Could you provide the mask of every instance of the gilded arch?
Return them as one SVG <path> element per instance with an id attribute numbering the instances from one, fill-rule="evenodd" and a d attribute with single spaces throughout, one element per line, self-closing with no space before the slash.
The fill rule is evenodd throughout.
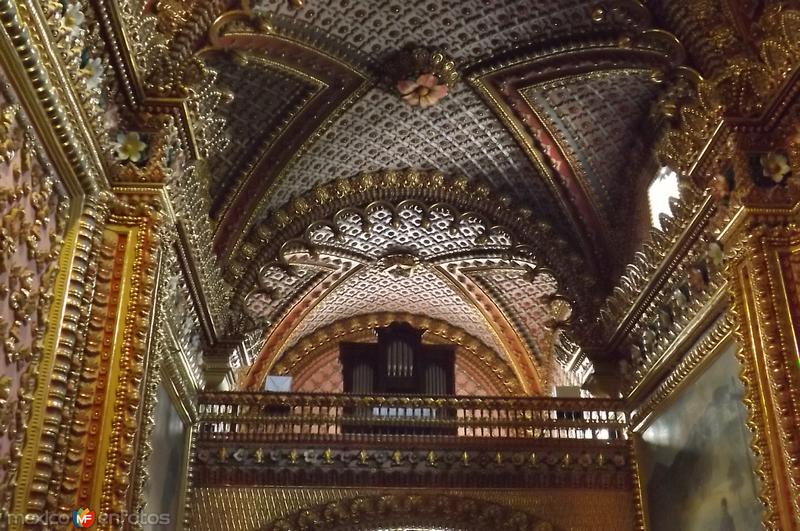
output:
<path id="1" fill-rule="evenodd" d="M 275 257 L 283 243 L 300 236 L 315 222 L 331 218 L 344 209 L 366 205 L 378 201 L 396 202 L 413 199 L 427 204 L 446 203 L 465 213 L 473 213 L 486 219 L 489 225 L 502 225 L 508 228 L 520 244 L 529 246 L 536 252 L 538 262 L 564 276 L 581 280 L 570 289 L 583 296 L 581 288 L 593 285 L 593 279 L 586 273 L 589 266 L 549 224 L 535 220 L 533 211 L 515 204 L 510 197 L 496 192 L 487 184 L 464 177 L 448 177 L 439 172 L 408 169 L 399 171 L 391 170 L 362 174 L 325 183 L 294 199 L 272 213 L 249 232 L 246 241 L 231 259 L 230 269 L 240 289 L 254 281 L 259 267 Z"/>
<path id="2" fill-rule="evenodd" d="M 508 361 L 500 356 L 475 337 L 448 323 L 428 317 L 403 313 L 384 312 L 375 314 L 362 315 L 338 321 L 304 337 L 277 359 L 271 370 L 278 374 L 295 374 L 312 363 L 315 358 L 324 354 L 340 342 L 361 339 L 374 328 L 385 326 L 395 321 L 402 321 L 427 330 L 423 340 L 427 342 L 445 342 L 457 345 L 459 349 L 458 354 L 466 359 L 470 365 L 483 369 L 496 388 L 503 389 L 510 395 L 522 394 L 522 387 Z M 263 376 L 259 381 L 259 386 L 263 385 Z"/>

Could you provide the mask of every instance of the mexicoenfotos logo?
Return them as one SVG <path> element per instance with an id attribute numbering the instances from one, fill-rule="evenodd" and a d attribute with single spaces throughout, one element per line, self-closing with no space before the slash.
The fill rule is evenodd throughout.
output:
<path id="1" fill-rule="evenodd" d="M 87 508 L 79 508 L 74 511 L 72 516 L 73 524 L 78 528 L 88 528 L 92 526 L 95 522 L 95 513 Z"/>

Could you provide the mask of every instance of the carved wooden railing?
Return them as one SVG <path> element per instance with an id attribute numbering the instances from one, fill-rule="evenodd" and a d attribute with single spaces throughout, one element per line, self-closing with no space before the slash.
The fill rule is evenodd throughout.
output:
<path id="1" fill-rule="evenodd" d="M 598 441 L 622 441 L 626 439 L 626 418 L 621 402 L 611 400 L 539 398 L 477 397 L 370 396 L 331 394 L 213 392 L 200 395 L 198 441 L 236 443 L 261 442 L 382 442 L 403 440 L 450 441 L 464 442 L 472 438 L 517 440 Z"/>

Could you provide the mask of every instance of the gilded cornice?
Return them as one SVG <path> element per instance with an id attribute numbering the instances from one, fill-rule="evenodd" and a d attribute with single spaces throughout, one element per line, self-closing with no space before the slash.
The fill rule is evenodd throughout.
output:
<path id="1" fill-rule="evenodd" d="M 532 531 L 554 531 L 558 529 L 548 522 L 531 514 L 513 510 L 506 506 L 468 498 L 443 495 L 384 494 L 351 498 L 309 507 L 265 525 L 261 530 L 266 531 L 301 528 L 309 522 L 314 522 L 331 529 L 355 525 L 361 526 L 370 524 L 383 526 L 395 522 L 400 525 L 413 525 L 430 526 L 435 525 L 458 526 L 459 530 L 473 530 L 490 528 Z"/>
<path id="2" fill-rule="evenodd" d="M 775 104 L 786 100 L 786 89 L 795 90 L 800 52 L 800 44 L 796 36 L 796 29 L 800 16 L 800 11 L 770 7 L 765 9 L 758 20 L 747 20 L 751 34 L 744 39 L 736 33 L 722 8 L 709 8 L 713 3 L 675 1 L 665 3 L 665 11 L 670 14 L 669 22 L 677 27 L 678 36 L 686 39 L 695 59 L 702 61 L 704 80 L 700 81 L 695 94 L 679 111 L 678 115 L 657 145 L 656 151 L 660 159 L 685 175 L 692 175 L 697 182 L 696 168 L 719 137 L 726 138 L 719 130 L 749 119 L 763 123 L 770 116 L 777 116 Z M 683 28 L 684 24 L 700 24 L 701 31 L 694 33 Z M 729 39 L 720 39 L 720 35 L 728 35 Z"/>
<path id="3" fill-rule="evenodd" d="M 542 489 L 486 489 L 468 488 L 456 489 L 436 488 L 435 493 L 474 499 L 477 507 L 484 502 L 496 503 L 522 512 L 529 512 L 552 522 L 556 529 L 587 530 L 603 529 L 609 530 L 634 529 L 634 524 L 630 501 L 630 492 L 609 490 L 600 488 L 582 489 L 554 489 L 546 491 Z M 191 507 L 191 525 L 202 523 L 212 528 L 234 531 L 257 530 L 268 522 L 297 513 L 304 507 L 366 496 L 375 496 L 376 492 L 367 488 L 339 488 L 230 487 L 197 489 Z M 423 498 L 431 492 L 418 489 L 381 489 L 377 494 L 419 495 Z M 237 514 L 225 511 L 230 505 L 230 500 L 235 500 L 248 509 Z M 485 529 L 495 529 L 496 525 L 490 524 Z"/>
<path id="4" fill-rule="evenodd" d="M 215 342 L 225 322 L 225 318 L 232 296 L 231 289 L 223 279 L 221 270 L 211 247 L 213 229 L 208 214 L 210 201 L 202 183 L 207 167 L 201 160 L 186 168 L 167 185 L 167 191 L 175 212 L 175 223 L 180 238 L 176 242 L 183 267 L 192 273 L 186 277 L 190 289 L 197 306 L 197 312 L 203 319 L 210 341 Z"/>
<path id="5" fill-rule="evenodd" d="M 427 340 L 432 336 L 446 343 L 459 345 L 459 351 L 496 380 L 496 385 L 505 389 L 508 394 L 515 395 L 522 394 L 522 388 L 513 370 L 506 361 L 479 340 L 460 329 L 444 322 L 424 316 L 401 313 L 377 313 L 379 314 L 361 315 L 341 320 L 319 329 L 300 339 L 274 361 L 271 371 L 280 374 L 296 373 L 299 365 L 308 366 L 316 356 L 324 354 L 343 341 L 351 341 L 354 335 L 388 325 L 395 321 L 407 322 L 416 327 L 427 330 L 423 340 Z M 263 382 L 259 381 L 256 387 L 263 388 Z"/>
<path id="6" fill-rule="evenodd" d="M 632 348 L 632 358 L 648 357 L 642 344 L 649 328 L 654 331 L 656 339 L 650 353 L 659 360 L 671 342 L 664 339 L 680 335 L 679 322 L 707 311 L 706 305 L 724 282 L 723 270 L 708 258 L 708 245 L 717 241 L 726 255 L 753 223 L 781 220 L 798 211 L 800 195 L 795 177 L 783 185 L 767 186 L 758 182 L 760 167 L 754 166 L 754 158 L 765 152 L 791 150 L 792 126 L 798 111 L 797 103 L 800 92 L 800 72 L 796 71 L 757 118 L 721 118 L 688 173 L 681 176 L 681 198 L 672 201 L 672 216 L 662 216 L 662 229 L 652 228 L 648 239 L 625 270 L 600 312 L 598 323 L 599 337 L 606 338 L 596 346 L 597 352 L 614 357 L 628 358 L 627 348 Z M 696 183 L 710 183 L 715 175 L 731 175 L 735 185 L 726 197 L 717 197 L 717 191 L 707 189 L 701 194 Z M 690 270 L 700 264 L 707 273 L 703 289 L 690 289 L 686 283 Z M 630 383 L 635 386 L 648 373 L 635 362 L 630 368 Z M 690 295 L 685 307 L 676 306 L 676 288 Z M 689 106 L 684 111 L 699 118 L 708 115 Z M 670 317 L 666 328 L 657 323 L 665 311 Z M 797 155 L 793 154 L 789 161 L 797 168 Z M 636 347 L 625 346 L 631 340 Z"/>
<path id="7" fill-rule="evenodd" d="M 705 330 L 705 336 L 695 345 L 688 349 L 683 348 L 678 360 L 673 362 L 669 375 L 661 381 L 659 385 L 642 400 L 630 399 L 631 411 L 629 418 L 629 423 L 637 432 L 642 430 L 641 426 L 647 423 L 649 418 L 660 405 L 671 397 L 694 370 L 703 363 L 708 361 L 720 347 L 733 338 L 734 318 L 730 312 L 726 312 L 716 320 L 711 327 Z"/>
<path id="8" fill-rule="evenodd" d="M 289 444 L 273 443 L 265 441 L 241 445 L 205 440 L 199 437 L 196 460 L 193 467 L 195 489 L 260 485 L 334 487 L 379 486 L 383 488 L 395 486 L 410 488 L 450 487 L 548 489 L 548 493 L 563 488 L 599 488 L 629 492 L 631 472 L 627 441 L 605 442 L 584 442 L 580 445 L 564 444 L 549 445 L 544 442 L 530 441 L 524 446 L 508 447 L 500 441 L 467 440 L 455 445 L 430 442 L 421 447 L 400 442 L 379 449 L 367 444 L 331 444 L 324 441 Z"/>
<path id="9" fill-rule="evenodd" d="M 672 219 L 664 217 L 662 228 L 651 227 L 649 239 L 635 256 L 635 262 L 628 265 L 614 290 L 600 310 L 599 317 L 601 324 L 610 334 L 608 341 L 608 348 L 615 349 L 636 323 L 648 306 L 659 293 L 664 284 L 683 260 L 690 249 L 698 240 L 715 211 L 712 199 L 708 196 L 703 197 L 701 202 L 692 201 L 692 195 L 685 195 L 683 199 L 673 202 Z M 624 312 L 622 319 L 616 322 L 618 312 Z M 693 203 L 697 206 L 691 209 L 687 206 Z"/>

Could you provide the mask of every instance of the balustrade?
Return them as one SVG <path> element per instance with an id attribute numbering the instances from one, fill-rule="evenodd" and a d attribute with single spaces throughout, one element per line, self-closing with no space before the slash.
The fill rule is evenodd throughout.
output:
<path id="1" fill-rule="evenodd" d="M 367 396 L 361 395 L 321 394 L 229 393 L 204 393 L 199 400 L 200 423 L 198 440 L 240 442 L 387 440 L 417 438 L 459 441 L 470 438 L 525 440 L 625 440 L 626 417 L 620 402 L 611 400 L 579 399 L 484 397 Z"/>

